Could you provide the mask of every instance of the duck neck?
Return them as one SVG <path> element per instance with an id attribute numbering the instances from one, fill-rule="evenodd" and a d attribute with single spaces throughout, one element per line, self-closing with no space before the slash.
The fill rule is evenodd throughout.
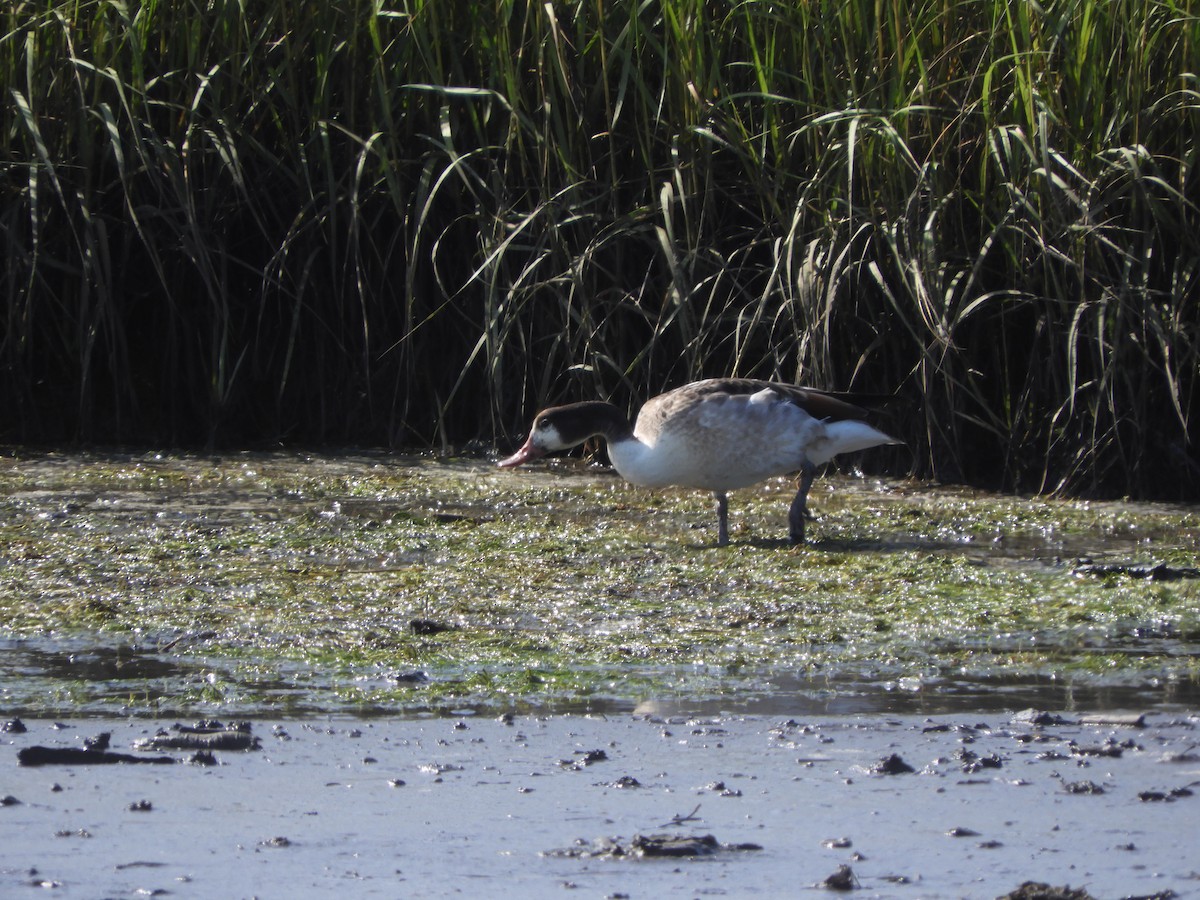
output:
<path id="1" fill-rule="evenodd" d="M 584 412 L 592 421 L 593 434 L 599 434 L 610 444 L 618 444 L 634 438 L 634 426 L 629 424 L 629 420 L 622 411 L 612 404 L 599 401 L 590 401 L 579 405 L 587 408 Z"/>
<path id="2" fill-rule="evenodd" d="M 644 467 L 644 456 L 649 448 L 636 436 L 628 419 L 619 408 L 609 403 L 598 401 L 587 401 L 560 408 L 555 411 L 555 425 L 565 446 L 571 446 L 582 442 L 593 436 L 601 436 L 606 440 L 609 459 L 618 473 L 627 480 L 639 484 L 647 483 L 639 474 Z"/>
<path id="3" fill-rule="evenodd" d="M 600 401 L 586 401 L 563 408 L 559 416 L 559 428 L 565 438 L 576 444 L 593 436 L 602 436 L 610 446 L 633 439 L 633 429 L 627 417 L 613 404 Z"/>

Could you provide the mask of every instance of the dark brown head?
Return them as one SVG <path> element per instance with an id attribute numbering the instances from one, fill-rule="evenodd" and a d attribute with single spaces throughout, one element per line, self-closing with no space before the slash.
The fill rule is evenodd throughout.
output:
<path id="1" fill-rule="evenodd" d="M 549 408 L 536 416 L 527 440 L 514 454 L 498 463 L 499 467 L 514 467 L 556 451 L 570 448 L 582 443 L 590 437 L 600 435 L 610 441 L 627 436 L 631 430 L 628 422 L 616 407 L 605 402 L 590 401 Z"/>

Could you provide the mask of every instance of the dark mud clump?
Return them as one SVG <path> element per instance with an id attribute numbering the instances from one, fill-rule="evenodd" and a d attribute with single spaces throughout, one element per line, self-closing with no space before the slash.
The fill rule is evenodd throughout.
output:
<path id="1" fill-rule="evenodd" d="M 18 762 L 20 766 L 33 767 L 47 765 L 159 764 L 172 764 L 176 762 L 174 758 L 165 756 L 149 757 L 113 752 L 105 750 L 48 747 L 36 745 L 21 749 L 18 753 Z"/>
<path id="2" fill-rule="evenodd" d="M 247 722 L 237 722 L 227 726 L 214 721 L 202 721 L 192 725 L 175 724 L 170 731 L 161 729 L 152 737 L 134 741 L 132 747 L 142 753 L 137 755 L 110 751 L 111 732 L 104 732 L 83 739 L 83 747 L 50 747 L 37 745 L 21 749 L 17 754 L 20 766 L 67 765 L 144 764 L 170 764 L 181 761 L 171 756 L 146 756 L 147 752 L 170 750 L 195 751 L 189 762 L 201 765 L 211 765 L 216 763 L 214 751 L 249 751 L 262 749 L 260 739 L 251 734 L 251 725 Z"/>
<path id="3" fill-rule="evenodd" d="M 1190 786 L 1186 786 L 1164 791 L 1151 790 L 1139 792 L 1137 796 L 1141 802 L 1173 802 L 1176 800 L 1194 796 L 1194 792 Z"/>
<path id="4" fill-rule="evenodd" d="M 140 751 L 173 750 L 216 751 L 249 751 L 262 749 L 260 739 L 249 734 L 239 731 L 227 731 L 213 734 L 194 733 L 172 734 L 165 732 L 160 732 L 152 737 L 136 741 L 133 746 Z"/>
<path id="5" fill-rule="evenodd" d="M 243 720 L 226 723 L 213 719 L 201 719 L 191 725 L 176 723 L 172 726 L 173 730 L 185 734 L 209 734 L 225 732 L 239 732 L 249 734 L 252 730 L 251 722 Z"/>
<path id="6" fill-rule="evenodd" d="M 1072 755 L 1077 757 L 1120 758 L 1126 749 L 1142 749 L 1132 741 L 1118 742 L 1110 740 L 1101 745 L 1081 745 L 1073 741 L 1068 743 Z"/>
<path id="7" fill-rule="evenodd" d="M 1045 883 L 1028 881 L 1024 883 L 1016 889 L 996 899 L 999 900 L 1096 900 L 1086 890 L 1069 888 L 1069 886 L 1055 887 Z"/>
<path id="8" fill-rule="evenodd" d="M 1072 570 L 1072 574 L 1096 576 L 1119 576 L 1156 581 L 1172 581 L 1187 578 L 1200 578 L 1200 568 L 1188 567 L 1175 567 L 1162 563 L 1112 563 L 1102 564 L 1094 563 L 1089 560 L 1082 560 Z"/>
<path id="9" fill-rule="evenodd" d="M 1013 724 L 1025 724 L 1039 727 L 1054 726 L 1064 726 L 1076 724 L 1071 720 L 1051 712 L 1029 708 L 1016 713 L 1012 718 Z"/>
<path id="10" fill-rule="evenodd" d="M 609 757 L 604 749 L 595 749 L 586 751 L 575 751 L 576 755 L 574 759 L 563 759 L 559 761 L 559 765 L 564 768 L 575 770 L 580 770 L 595 763 L 607 761 Z"/>
<path id="11" fill-rule="evenodd" d="M 752 843 L 721 843 L 712 835 L 640 835 L 634 835 L 627 843 L 619 838 L 601 838 L 591 842 L 579 840 L 574 847 L 546 852 L 546 856 L 573 858 L 687 858 L 707 857 L 728 852 L 757 851 L 763 849 L 760 845 Z"/>
<path id="12" fill-rule="evenodd" d="M 836 871 L 819 883 L 816 887 L 839 891 L 850 891 L 858 888 L 860 884 L 852 869 L 846 865 L 841 865 Z"/>
<path id="13" fill-rule="evenodd" d="M 916 771 L 913 766 L 904 761 L 900 755 L 894 753 L 884 758 L 870 768 L 871 774 L 892 775 L 912 773 Z"/>
<path id="14" fill-rule="evenodd" d="M 954 753 L 954 759 L 959 762 L 962 770 L 966 774 L 975 774 L 985 769 L 999 769 L 1003 767 L 1003 759 L 994 753 L 979 755 L 966 748 L 962 748 Z"/>
<path id="15" fill-rule="evenodd" d="M 415 618 L 409 621 L 409 630 L 412 634 L 420 636 L 432 636 L 448 632 L 457 630 L 457 626 L 453 624 L 439 622 L 435 620 L 420 618 Z"/>
<path id="16" fill-rule="evenodd" d="M 1028 881 L 1013 891 L 996 898 L 999 900 L 1097 900 L 1094 896 L 1084 889 L 1067 886 L 1057 887 L 1045 883 Z M 1123 898 L 1125 900 L 1175 900 L 1179 895 L 1169 889 L 1156 893 Z"/>
<path id="17" fill-rule="evenodd" d="M 1082 781 L 1070 782 L 1063 784 L 1063 789 L 1065 793 L 1077 795 L 1100 795 L 1105 793 L 1104 787 L 1088 780 Z"/>

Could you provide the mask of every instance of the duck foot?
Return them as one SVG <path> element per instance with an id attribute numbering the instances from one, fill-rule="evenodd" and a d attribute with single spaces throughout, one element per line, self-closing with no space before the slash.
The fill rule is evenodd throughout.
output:
<path id="1" fill-rule="evenodd" d="M 807 506 L 807 497 L 815 476 L 815 468 L 810 463 L 802 467 L 798 490 L 789 510 L 789 539 L 792 545 L 803 544 L 805 540 L 805 522 L 810 516 Z"/>

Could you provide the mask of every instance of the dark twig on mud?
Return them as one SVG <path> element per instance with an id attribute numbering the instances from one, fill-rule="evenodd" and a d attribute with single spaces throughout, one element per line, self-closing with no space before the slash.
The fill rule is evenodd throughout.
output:
<path id="1" fill-rule="evenodd" d="M 118 764 L 172 764 L 176 762 L 174 758 L 165 756 L 151 757 L 137 756 L 104 750 L 35 746 L 22 748 L 18 753 L 18 765 L 29 767 L 54 764 L 67 765 Z"/>
<path id="2" fill-rule="evenodd" d="M 658 827 L 678 826 L 688 822 L 699 821 L 699 817 L 695 814 L 701 809 L 701 804 L 699 804 L 689 813 L 682 816 L 677 814 L 668 822 Z"/>

